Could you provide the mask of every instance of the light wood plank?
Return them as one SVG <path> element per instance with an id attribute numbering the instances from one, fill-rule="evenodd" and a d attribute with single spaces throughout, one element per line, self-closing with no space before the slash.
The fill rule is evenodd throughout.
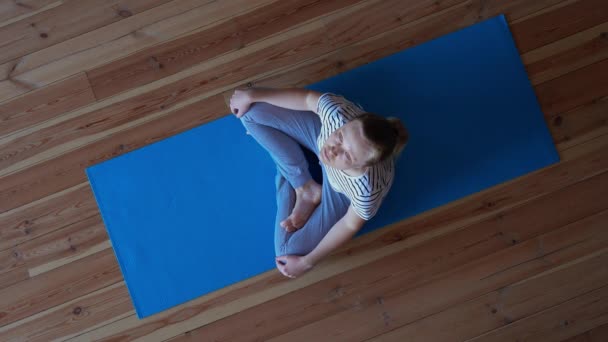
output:
<path id="1" fill-rule="evenodd" d="M 52 232 L 74 223 L 98 214 L 98 208 L 88 182 L 86 182 L 44 198 L 13 210 L 0 214 L 0 252 L 31 240 Z"/>
<path id="2" fill-rule="evenodd" d="M 30 269 L 60 259 L 68 257 L 75 260 L 87 255 L 89 249 L 107 241 L 108 237 L 104 226 L 100 216 L 94 216 L 72 224 L 67 227 L 39 237 L 0 253 L 0 273 L 10 272 L 16 269 L 24 267 Z"/>
<path id="3" fill-rule="evenodd" d="M 95 0 L 80 0 L 82 1 L 69 2 L 0 28 L 0 63 L 8 62 L 24 55 L 41 49 L 114 22 L 162 4 L 169 0 L 112 0 L 101 3 Z"/>
<path id="4" fill-rule="evenodd" d="M 7 341 L 21 340 L 45 342 L 55 340 L 61 340 L 63 336 L 68 336 L 78 330 L 93 326 L 98 322 L 112 321 L 116 319 L 115 312 L 120 311 L 128 311 L 132 304 L 128 296 L 128 291 L 124 283 L 120 282 L 85 295 L 29 317 L 19 322 L 0 327 L 0 339 Z"/>
<path id="5" fill-rule="evenodd" d="M 0 0 L 0 27 L 5 26 L 13 22 L 21 20 L 33 15 L 49 9 L 58 6 L 64 2 L 63 0 Z"/>
<path id="6" fill-rule="evenodd" d="M 122 281 L 122 274 L 111 249 L 107 249 L 55 269 L 46 273 L 42 273 L 29 279 L 0 290 L 0 298 L 3 298 L 0 310 L 3 314 L 0 318 L 0 326 L 11 324 L 29 316 L 31 316 L 105 287 Z"/>
<path id="7" fill-rule="evenodd" d="M 425 340 L 441 342 L 462 341 L 475 337 L 489 331 L 502 327 L 556 305 L 594 290 L 608 284 L 608 254 L 601 253 L 590 258 L 587 256 L 523 281 L 513 284 L 450 308 L 370 339 L 365 341 L 372 342 L 396 342 L 410 339 L 414 341 Z"/>
<path id="8" fill-rule="evenodd" d="M 608 58 L 608 37 L 605 33 L 608 29 L 608 22 L 587 30 L 532 51 L 522 56 L 533 85 L 537 85 L 549 81 L 586 66 L 599 62 Z"/>
<path id="9" fill-rule="evenodd" d="M 1 74 L 10 76 L 8 80 L 0 81 L 0 102 L 34 89 L 45 86 L 69 76 L 106 63 L 135 52 L 141 49 L 172 39 L 220 20 L 228 18 L 274 0 L 236 0 L 228 2 L 220 2 L 208 0 L 176 0 L 87 33 L 28 55 L 18 60 L 6 63 L 0 66 Z M 170 16 L 178 11 L 178 15 Z"/>
<path id="10" fill-rule="evenodd" d="M 33 126 L 50 118 L 86 105 L 96 101 L 85 73 L 81 73 L 66 80 L 32 92 L 8 102 L 0 105 L 0 136 L 7 136 L 29 126 Z"/>

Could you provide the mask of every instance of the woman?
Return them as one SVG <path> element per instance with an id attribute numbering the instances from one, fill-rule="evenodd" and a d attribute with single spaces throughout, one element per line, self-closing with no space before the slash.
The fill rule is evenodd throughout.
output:
<path id="1" fill-rule="evenodd" d="M 407 131 L 399 119 L 393 118 L 386 119 L 369 113 L 340 96 L 328 93 L 323 94 L 305 89 L 257 89 L 235 90 L 230 101 L 230 109 L 243 123 L 247 130 L 270 154 L 277 165 L 277 223 L 275 229 L 276 266 L 283 275 L 294 278 L 308 271 L 320 260 L 336 248 L 352 238 L 365 222 L 374 216 L 393 183 L 394 161 L 408 139 Z M 323 173 L 323 185 L 316 183 L 312 178 L 301 146 L 308 148 L 319 157 Z"/>

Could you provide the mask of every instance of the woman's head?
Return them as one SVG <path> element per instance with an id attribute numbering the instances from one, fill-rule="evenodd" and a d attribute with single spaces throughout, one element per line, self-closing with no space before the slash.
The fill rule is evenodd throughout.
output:
<path id="1" fill-rule="evenodd" d="M 392 117 L 386 118 L 371 113 L 367 113 L 354 120 L 362 122 L 363 134 L 368 141 L 372 144 L 376 152 L 372 158 L 368 161 L 368 166 L 400 154 L 408 141 L 409 137 L 407 130 L 400 119 Z"/>
<path id="2" fill-rule="evenodd" d="M 329 136 L 320 152 L 321 161 L 325 164 L 337 169 L 360 169 L 385 160 L 400 153 L 408 139 L 407 130 L 398 118 L 386 118 L 370 113 L 366 113 L 344 125 Z"/>

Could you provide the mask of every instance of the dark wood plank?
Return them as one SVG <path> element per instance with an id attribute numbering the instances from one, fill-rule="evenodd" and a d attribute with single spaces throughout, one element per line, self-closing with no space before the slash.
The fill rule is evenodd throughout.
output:
<path id="1" fill-rule="evenodd" d="M 8 20 L 20 17 L 36 11 L 40 10 L 46 6 L 51 5 L 58 0 L 28 0 L 22 1 L 6 0 L 2 0 L 0 3 L 0 24 Z"/>
<path id="2" fill-rule="evenodd" d="M 489 341 L 545 341 L 549 342 L 557 341 L 574 336 L 594 327 L 608 323 L 608 285 L 541 312 L 533 316 L 514 322 L 509 325 L 468 341 L 474 342 Z"/>
<path id="3" fill-rule="evenodd" d="M 605 0 L 580 0 L 561 7 L 555 10 L 541 14 L 529 20 L 525 20 L 510 25 L 510 28 L 520 52 L 524 53 L 539 47 L 556 41 L 560 39 L 608 21 L 608 11 Z"/>
<path id="4" fill-rule="evenodd" d="M 608 324 L 605 324 L 598 327 L 592 329 L 577 336 L 567 339 L 562 342 L 603 342 L 608 341 Z"/>
<path id="5" fill-rule="evenodd" d="M 505 1 L 477 1 L 473 0 L 461 1 L 421 1 L 409 0 L 405 1 L 370 3 L 356 11 L 345 14 L 345 18 L 328 26 L 328 35 L 334 46 L 341 47 L 364 40 L 379 34 L 385 33 L 404 24 L 413 29 L 420 24 L 412 25 L 418 18 L 425 17 L 425 21 L 436 23 L 430 26 L 435 30 L 424 29 L 429 33 L 422 37 L 413 36 L 410 45 L 415 45 L 443 34 L 448 33 L 502 13 L 506 14 L 510 21 L 533 13 L 539 10 L 564 0 L 545 0 L 532 2 L 523 0 Z M 436 17 L 429 14 L 436 12 L 441 14 Z"/>
<path id="6" fill-rule="evenodd" d="M 241 48 L 302 23 L 313 19 L 322 14 L 327 14 L 348 6 L 360 0 L 336 0 L 328 1 L 308 0 L 292 0 L 273 3 L 188 36 L 152 47 L 87 72 L 97 99 L 103 99 L 126 90 L 134 88 L 179 72 L 197 64 Z"/>
<path id="7" fill-rule="evenodd" d="M 113 0 L 101 2 L 94 0 L 82 0 L 76 2 L 68 1 L 59 6 L 0 28 L 0 63 L 4 63 L 49 46 L 114 22 L 154 7 L 170 0 Z"/>
<path id="8" fill-rule="evenodd" d="M 542 84 L 538 85 L 535 89 L 540 103 L 545 114 L 552 117 L 594 100 L 598 100 L 608 95 L 608 58 L 602 61 L 598 62 Z"/>
<path id="9" fill-rule="evenodd" d="M 21 267 L 32 268 L 38 266 L 60 259 L 68 257 L 73 257 L 86 252 L 89 248 L 107 241 L 108 237 L 104 226 L 100 216 L 94 216 L 72 224 L 67 227 L 39 237 L 0 253 L 0 273 L 9 272 Z"/>
<path id="10" fill-rule="evenodd" d="M 589 105 L 582 106 L 548 119 L 550 125 L 553 138 L 555 143 L 565 147 L 569 147 L 608 132 L 608 97 L 591 102 Z"/>
<path id="11" fill-rule="evenodd" d="M 83 72 L 74 76 L 58 82 L 7 102 L 0 104 L 0 137 L 13 133 L 27 127 L 29 127 L 61 114 L 66 113 L 83 106 L 95 102 L 95 98 L 91 89 L 87 77 Z"/>
<path id="12" fill-rule="evenodd" d="M 0 296 L 3 300 L 0 305 L 0 326 L 12 323 L 24 318 L 38 313 L 121 281 L 123 277 L 115 258 L 113 250 L 107 249 L 47 272 L 43 273 L 31 278 L 0 290 Z"/>
<path id="13" fill-rule="evenodd" d="M 411 340 L 415 341 L 424 340 L 440 342 L 464 341 L 495 329 L 506 326 L 514 322 L 604 286 L 608 284 L 608 253 L 605 252 L 591 258 L 586 257 L 525 280 L 505 287 L 424 318 L 368 340 L 365 342 L 381 341 L 385 342 Z"/>
<path id="14" fill-rule="evenodd" d="M 38 202 L 33 203 L 33 205 L 25 206 L 0 215 L 0 252 L 28 241 L 62 228 L 66 226 L 83 220 L 98 214 L 98 208 L 88 183 L 83 183 L 76 187 L 61 193 L 49 196 Z"/>
<path id="15" fill-rule="evenodd" d="M 3 341 L 22 340 L 34 342 L 43 342 L 57 340 L 94 326 L 101 322 L 116 319 L 116 312 L 129 312 L 132 306 L 126 286 L 122 283 L 117 283 L 94 292 L 80 297 L 74 301 L 68 302 L 45 311 L 43 315 L 38 315 L 24 323 L 7 330 L 0 331 L 0 337 Z"/>
<path id="16" fill-rule="evenodd" d="M 526 68 L 528 72 L 531 82 L 535 85 L 546 82 L 576 70 L 604 60 L 608 58 L 608 36 L 605 31 L 608 31 L 608 22 L 560 41 L 558 45 L 566 45 L 561 43 L 565 41 L 570 45 L 566 48 L 547 46 L 546 50 L 550 51 L 546 58 L 538 59 L 526 63 Z M 529 59 L 527 54 L 524 58 L 525 61 Z M 541 48 L 534 51 L 545 50 L 545 48 Z"/>

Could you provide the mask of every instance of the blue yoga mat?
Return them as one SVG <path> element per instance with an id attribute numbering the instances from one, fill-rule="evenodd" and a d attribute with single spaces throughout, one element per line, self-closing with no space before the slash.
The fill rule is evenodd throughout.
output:
<path id="1" fill-rule="evenodd" d="M 274 182 L 275 166 L 264 150 L 249 136 L 237 118 L 228 116 L 89 168 L 87 173 L 138 316 L 142 318 L 274 268 L 273 227 L 276 208 Z M 410 130 L 411 140 L 398 163 L 395 183 L 378 214 L 359 234 L 364 233 L 406 218 L 554 163 L 559 159 L 535 96 L 503 16 L 499 16 L 310 86 L 314 89 L 342 94 L 372 112 L 401 117 Z"/>

